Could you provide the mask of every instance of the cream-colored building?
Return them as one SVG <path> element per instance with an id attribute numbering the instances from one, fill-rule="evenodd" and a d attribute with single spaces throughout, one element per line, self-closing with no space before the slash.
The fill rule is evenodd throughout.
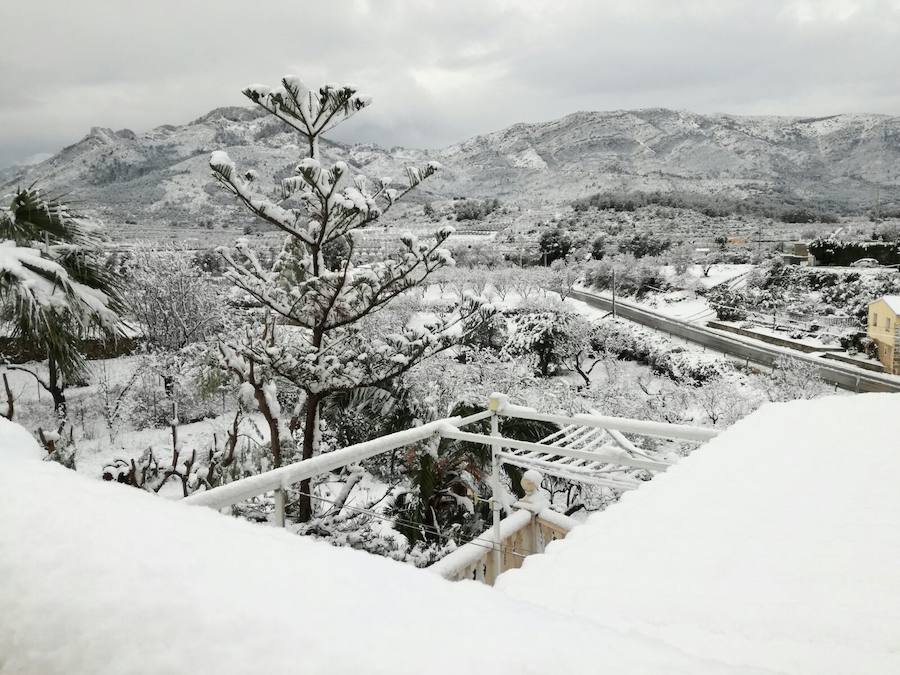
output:
<path id="1" fill-rule="evenodd" d="M 887 373 L 900 374 L 900 324 L 900 295 L 888 295 L 868 304 L 868 337 L 876 343 L 878 350 L 878 356 Z"/>

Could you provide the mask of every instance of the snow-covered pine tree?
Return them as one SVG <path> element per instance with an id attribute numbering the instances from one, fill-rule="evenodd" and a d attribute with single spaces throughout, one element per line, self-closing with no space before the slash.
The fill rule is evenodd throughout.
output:
<path id="1" fill-rule="evenodd" d="M 225 152 L 213 152 L 210 162 L 214 177 L 252 212 L 288 235 L 272 269 L 264 267 L 245 240 L 239 240 L 235 252 L 222 251 L 230 267 L 228 277 L 269 311 L 258 339 L 243 339 L 229 345 L 224 352 L 230 372 L 262 370 L 293 384 L 306 394 L 296 420 L 302 428 L 302 459 L 310 458 L 318 451 L 320 406 L 331 394 L 387 383 L 422 360 L 449 347 L 488 317 L 492 309 L 473 295 L 464 299 L 453 314 L 423 327 L 407 327 L 393 334 L 373 337 L 360 331 L 366 320 L 404 292 L 425 282 L 429 275 L 453 261 L 444 244 L 453 231 L 449 226 L 439 229 L 431 243 L 404 235 L 402 251 L 390 259 L 354 266 L 354 232 L 373 223 L 396 202 L 440 168 L 436 163 L 406 169 L 407 184 L 394 189 L 390 178 L 379 178 L 374 185 L 363 175 L 352 176 L 346 163 L 339 161 L 329 167 L 322 164 L 318 145 L 321 135 L 371 103 L 351 86 L 327 85 L 311 91 L 296 77 L 287 75 L 275 89 L 254 84 L 243 91 L 248 98 L 299 132 L 307 140 L 309 155 L 299 161 L 294 175 L 281 181 L 279 200 L 271 200 L 256 188 L 255 171 L 241 173 Z M 309 481 L 301 484 L 300 519 L 307 520 L 311 514 Z M 280 411 L 273 382 L 261 392 L 270 409 Z M 339 249 L 337 257 L 325 254 Z"/>

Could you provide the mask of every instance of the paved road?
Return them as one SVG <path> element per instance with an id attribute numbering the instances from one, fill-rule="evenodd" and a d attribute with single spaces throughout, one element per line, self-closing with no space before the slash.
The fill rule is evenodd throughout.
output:
<path id="1" fill-rule="evenodd" d="M 751 343 L 715 332 L 709 329 L 629 304 L 617 301 L 617 315 L 651 328 L 677 336 L 726 354 L 771 368 L 777 358 L 787 353 L 797 359 L 807 361 L 817 366 L 819 376 L 827 382 L 851 391 L 866 392 L 900 392 L 900 379 L 863 370 L 859 368 L 826 362 L 821 358 L 782 348 Z M 612 311 L 611 299 L 582 291 L 572 291 L 571 297 L 603 310 Z"/>

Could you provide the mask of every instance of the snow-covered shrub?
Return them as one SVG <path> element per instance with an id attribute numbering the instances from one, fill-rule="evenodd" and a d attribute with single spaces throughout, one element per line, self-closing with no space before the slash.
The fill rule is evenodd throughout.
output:
<path id="1" fill-rule="evenodd" d="M 189 359 L 188 349 L 193 345 L 204 342 L 221 331 L 225 322 L 222 289 L 192 260 L 192 253 L 182 247 L 170 246 L 161 250 L 138 245 L 125 266 L 127 277 L 125 293 L 131 312 L 141 332 L 141 340 L 147 351 L 155 357 L 147 366 L 155 368 L 162 379 L 167 393 L 174 387 L 174 381 Z"/>
<path id="2" fill-rule="evenodd" d="M 167 483 L 175 483 L 183 496 L 256 474 L 272 468 L 265 451 L 242 427 L 245 421 L 243 410 L 239 409 L 235 414 L 230 426 L 222 434 L 216 433 L 205 443 L 199 446 L 193 443 L 183 443 L 178 440 L 177 420 L 172 420 L 172 443 L 171 447 L 155 446 L 148 447 L 138 458 L 127 459 L 117 458 L 103 467 L 101 474 L 102 480 L 119 482 L 156 493 L 161 491 Z"/>
<path id="3" fill-rule="evenodd" d="M 558 294 L 561 300 L 565 300 L 572 291 L 574 287 L 582 278 L 584 271 L 579 265 L 562 260 L 557 260 L 551 266 L 550 273 L 547 277 L 546 287 L 551 291 Z"/>
<path id="4" fill-rule="evenodd" d="M 705 415 L 707 420 L 713 425 L 727 427 L 755 410 L 763 401 L 756 394 L 740 383 L 730 379 L 718 378 L 696 388 L 693 397 Z"/>
<path id="5" fill-rule="evenodd" d="M 666 376 L 677 382 L 696 385 L 716 378 L 720 375 L 733 369 L 731 363 L 725 359 L 710 353 L 689 351 L 674 343 L 671 339 L 629 322 L 605 320 L 597 324 L 594 339 L 597 343 L 598 348 L 621 359 L 632 360 L 647 364 L 653 371 Z"/>
<path id="6" fill-rule="evenodd" d="M 431 452 L 418 448 L 411 448 L 405 457 L 405 469 L 410 485 L 409 490 L 396 495 L 386 513 L 394 520 L 394 527 L 411 542 L 441 542 L 454 538 L 470 539 L 484 530 L 489 518 L 486 500 L 476 505 L 472 497 L 479 493 L 478 482 L 482 480 L 482 465 L 470 453 L 459 449 L 456 444 L 443 442 L 444 450 L 435 449 Z"/>
<path id="7" fill-rule="evenodd" d="M 536 371 L 543 377 L 547 377 L 555 372 L 562 366 L 564 357 L 569 351 L 571 337 L 569 328 L 574 319 L 573 314 L 551 311 L 529 312 L 516 315 L 511 319 L 510 336 L 504 348 L 505 352 L 512 357 L 526 357 L 534 360 Z"/>
<path id="8" fill-rule="evenodd" d="M 75 470 L 76 466 L 75 458 L 76 450 L 72 425 L 61 422 L 55 431 L 38 428 L 37 433 L 38 439 L 47 453 L 45 460 L 56 462 L 67 468 Z"/>
<path id="9" fill-rule="evenodd" d="M 589 264 L 585 272 L 585 282 L 589 285 L 603 290 L 612 288 L 614 279 L 617 293 L 641 297 L 651 290 L 666 290 L 669 284 L 664 275 L 661 261 L 653 257 L 644 257 L 639 260 L 629 253 L 622 255 L 608 256 Z"/>
<path id="10" fill-rule="evenodd" d="M 659 255 L 671 248 L 672 244 L 671 239 L 659 237 L 650 232 L 643 232 L 632 235 L 630 238 L 624 240 L 619 243 L 619 252 L 625 254 L 630 254 L 639 259 L 648 256 L 654 257 Z"/>
<path id="11" fill-rule="evenodd" d="M 105 423 L 110 442 L 114 442 L 125 423 L 131 419 L 133 412 L 133 388 L 142 373 L 140 367 L 135 368 L 124 382 L 116 382 L 106 361 L 100 361 L 93 367 L 93 378 L 96 382 L 102 417 Z"/>
<path id="12" fill-rule="evenodd" d="M 453 211 L 457 221 L 474 220 L 481 220 L 495 211 L 500 207 L 500 201 L 494 197 L 493 199 L 477 200 L 459 200 L 454 202 L 453 207 Z"/>
<path id="13" fill-rule="evenodd" d="M 743 293 L 728 288 L 727 285 L 720 285 L 709 290 L 706 294 L 707 301 L 713 308 L 719 320 L 730 321 L 744 321 L 748 316 L 748 312 L 745 306 L 746 301 L 746 297 Z"/>
<path id="14" fill-rule="evenodd" d="M 566 258 L 572 250 L 573 244 L 572 240 L 569 234 L 561 228 L 557 227 L 544 231 L 539 238 L 539 248 L 544 265 L 550 265 L 556 260 Z"/>
<path id="15" fill-rule="evenodd" d="M 781 356 L 776 361 L 770 374 L 763 380 L 767 397 L 772 401 L 787 401 L 799 399 L 812 399 L 831 393 L 834 389 L 817 375 L 818 368 L 815 364 L 788 356 Z"/>
<path id="16" fill-rule="evenodd" d="M 145 429 L 166 426 L 172 415 L 173 404 L 177 406 L 179 418 L 183 423 L 190 423 L 217 416 L 223 411 L 221 400 L 203 388 L 199 379 L 200 373 L 195 363 L 183 363 L 179 370 L 160 364 L 155 355 L 146 356 L 138 370 L 134 381 L 127 392 L 128 400 L 122 402 L 123 408 L 119 414 L 127 415 L 134 428 Z M 166 378 L 160 377 L 160 372 L 168 373 Z"/>
<path id="17" fill-rule="evenodd" d="M 505 316 L 498 313 L 487 320 L 462 339 L 457 349 L 457 359 L 463 364 L 471 358 L 472 350 L 490 350 L 499 353 L 507 343 L 508 337 L 508 330 Z"/>

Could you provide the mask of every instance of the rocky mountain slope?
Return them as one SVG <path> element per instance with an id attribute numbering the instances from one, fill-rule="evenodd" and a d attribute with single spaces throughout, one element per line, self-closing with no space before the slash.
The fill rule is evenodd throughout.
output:
<path id="1" fill-rule="evenodd" d="M 900 200 L 900 117 L 877 115 L 844 115 L 812 119 L 695 114 L 662 109 L 578 113 L 547 123 L 519 124 L 434 151 L 327 143 L 322 147 L 326 160 L 344 159 L 354 170 L 373 176 L 403 176 L 403 165 L 437 159 L 447 169 L 429 182 L 417 200 L 490 196 L 527 205 L 553 205 L 608 188 L 700 192 L 740 198 L 751 197 L 805 201 L 829 210 L 858 210 L 870 207 L 878 197 L 884 205 Z M 250 221 L 229 196 L 212 184 L 206 160 L 213 149 L 226 149 L 242 169 L 256 169 L 265 185 L 290 174 L 302 151 L 297 137 L 279 122 L 252 108 L 221 108 L 182 126 L 165 125 L 144 133 L 95 127 L 85 138 L 48 159 L 10 175 L 9 170 L 0 175 L 0 193 L 34 181 L 75 201 L 82 208 L 114 224 L 188 226 L 204 223 L 239 225 Z"/>

